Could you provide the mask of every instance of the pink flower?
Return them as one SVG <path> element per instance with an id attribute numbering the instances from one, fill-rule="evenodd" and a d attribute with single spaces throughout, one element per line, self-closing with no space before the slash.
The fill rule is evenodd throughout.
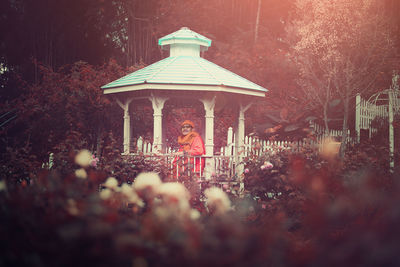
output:
<path id="1" fill-rule="evenodd" d="M 90 163 L 90 166 L 95 167 L 96 167 L 99 161 L 99 159 L 93 155 L 92 154 L 92 159 Z"/>
<path id="2" fill-rule="evenodd" d="M 273 164 L 272 163 L 268 161 L 269 162 L 265 162 L 264 164 L 266 168 L 266 169 L 270 169 L 273 168 Z"/>
<path id="3" fill-rule="evenodd" d="M 266 209 L 266 204 L 262 204 L 262 209 Z"/>
<path id="4" fill-rule="evenodd" d="M 267 161 L 265 162 L 264 163 L 261 167 L 260 166 L 261 170 L 262 170 L 268 169 L 266 170 L 271 169 L 273 168 L 273 164 L 272 163 L 268 161 L 267 163 Z"/>
<path id="5" fill-rule="evenodd" d="M 244 171 L 245 174 L 249 173 L 249 169 L 247 167 Z"/>

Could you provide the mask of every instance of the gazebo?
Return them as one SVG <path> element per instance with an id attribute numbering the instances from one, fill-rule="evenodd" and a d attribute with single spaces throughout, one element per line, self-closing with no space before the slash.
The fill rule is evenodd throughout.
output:
<path id="1" fill-rule="evenodd" d="M 162 118 L 164 105 L 169 99 L 180 98 L 189 98 L 200 101 L 204 105 L 205 115 L 205 134 L 204 138 L 207 157 L 211 158 L 214 154 L 214 109 L 218 98 L 226 98 L 237 109 L 237 124 L 235 128 L 236 140 L 236 152 L 240 151 L 244 144 L 245 128 L 245 113 L 255 100 L 265 97 L 266 89 L 205 59 L 201 57 L 201 52 L 206 51 L 211 45 L 211 40 L 183 26 L 183 28 L 159 39 L 158 43 L 163 50 L 169 50 L 169 57 L 161 60 L 101 87 L 106 95 L 112 95 L 124 112 L 124 125 L 123 150 L 125 155 L 130 153 L 131 132 L 130 107 L 135 101 L 150 100 L 153 110 L 153 152 L 161 152 L 163 148 Z"/>

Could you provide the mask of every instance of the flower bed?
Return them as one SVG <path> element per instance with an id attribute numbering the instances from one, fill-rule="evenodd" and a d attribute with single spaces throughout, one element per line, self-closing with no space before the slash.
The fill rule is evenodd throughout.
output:
<path id="1" fill-rule="evenodd" d="M 400 263 L 396 245 L 400 240 L 398 207 L 400 203 L 399 183 L 395 178 L 400 176 L 397 169 L 392 175 L 386 170 L 387 161 L 378 150 L 366 153 L 363 147 L 352 149 L 344 160 L 321 157 L 311 151 L 270 153 L 259 157 L 245 159 L 246 167 L 244 197 L 232 193 L 231 188 L 222 186 L 218 189 L 211 185 L 200 188 L 189 177 L 181 183 L 170 182 L 161 174 L 149 173 L 151 167 L 144 158 L 133 159 L 136 167 L 127 171 L 128 167 L 117 161 L 104 163 L 102 158 L 96 168 L 82 158 L 75 164 L 71 163 L 71 171 L 42 170 L 25 185 L 13 181 L 0 181 L 1 229 L 2 235 L 0 265 L 9 266 L 65 266 L 82 265 L 105 266 L 214 266 L 231 265 L 235 266 L 364 265 L 394 266 Z M 105 171 L 110 166 L 115 166 L 114 179 L 111 172 Z"/>

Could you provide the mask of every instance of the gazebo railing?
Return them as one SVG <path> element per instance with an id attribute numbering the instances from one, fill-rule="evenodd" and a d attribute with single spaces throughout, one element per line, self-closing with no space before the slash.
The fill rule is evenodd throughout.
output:
<path id="1" fill-rule="evenodd" d="M 214 178 L 220 180 L 229 180 L 234 176 L 235 172 L 235 164 L 232 156 L 183 156 L 179 157 L 175 157 L 170 163 L 170 169 L 174 175 L 174 178 L 179 178 L 180 175 L 197 176 L 202 179 L 203 178 Z M 205 172 L 209 172 L 208 174 Z"/>
<path id="2" fill-rule="evenodd" d="M 235 175 L 236 168 L 236 164 L 233 156 L 224 156 L 220 155 L 208 156 L 177 156 L 173 153 L 160 154 L 154 153 L 141 154 L 136 153 L 132 153 L 131 156 L 144 156 L 150 160 L 158 160 L 164 164 L 168 171 L 168 177 L 172 179 L 178 179 L 183 176 L 196 177 L 202 180 L 211 179 L 221 181 L 231 181 Z"/>

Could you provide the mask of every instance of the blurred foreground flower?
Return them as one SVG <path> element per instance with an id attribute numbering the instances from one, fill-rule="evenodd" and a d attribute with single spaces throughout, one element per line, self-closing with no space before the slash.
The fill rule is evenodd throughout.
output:
<path id="1" fill-rule="evenodd" d="M 190 219 L 194 220 L 198 220 L 201 216 L 200 212 L 199 211 L 195 209 L 191 209 L 190 214 Z"/>
<path id="2" fill-rule="evenodd" d="M 122 195 L 126 197 L 129 203 L 132 203 L 137 205 L 140 207 L 141 207 L 145 204 L 143 202 L 133 188 L 129 184 L 125 183 L 123 183 L 120 188 L 120 193 L 121 191 Z"/>
<path id="3" fill-rule="evenodd" d="M 184 185 L 180 183 L 176 182 L 169 182 L 171 183 L 167 183 L 161 184 L 158 188 L 157 193 L 161 198 L 163 202 L 163 204 L 168 205 L 179 211 L 184 212 L 189 210 L 190 206 L 189 204 L 190 194 Z"/>
<path id="4" fill-rule="evenodd" d="M 328 159 L 334 159 L 339 153 L 341 142 L 338 142 L 331 138 L 332 137 L 326 137 L 321 143 L 321 147 L 320 154 L 323 158 Z"/>
<path id="5" fill-rule="evenodd" d="M 78 210 L 76 201 L 73 199 L 68 199 L 67 202 L 67 206 L 66 208 L 69 214 L 76 216 L 79 214 L 79 210 Z"/>
<path id="6" fill-rule="evenodd" d="M 3 181 L 0 181 L 0 193 L 2 191 L 6 191 L 7 190 L 7 186 L 5 180 L 1 180 Z"/>
<path id="7" fill-rule="evenodd" d="M 75 163 L 79 165 L 84 168 L 90 166 L 90 165 L 92 161 L 92 156 L 91 152 L 85 149 L 79 151 L 75 158 Z"/>
<path id="8" fill-rule="evenodd" d="M 100 193 L 100 198 L 104 200 L 105 200 L 109 199 L 112 195 L 112 191 L 108 188 L 101 190 Z"/>
<path id="9" fill-rule="evenodd" d="M 115 190 L 118 186 L 118 181 L 117 179 L 113 177 L 109 177 L 104 184 L 104 186 L 110 189 L 114 189 Z"/>
<path id="10" fill-rule="evenodd" d="M 146 199 L 150 199 L 154 197 L 156 193 L 157 189 L 162 183 L 160 178 L 158 174 L 153 172 L 147 172 L 143 173 L 140 173 L 135 179 L 133 185 L 134 190 L 135 190 L 140 197 Z"/>
<path id="11" fill-rule="evenodd" d="M 75 172 L 75 175 L 76 177 L 81 179 L 85 179 L 87 178 L 87 174 L 85 170 L 86 169 L 81 168 L 79 170 L 78 168 Z"/>
<path id="12" fill-rule="evenodd" d="M 183 222 L 192 217 L 189 201 L 190 195 L 186 188 L 183 184 L 176 182 L 172 182 L 168 183 L 164 183 L 158 187 L 157 193 L 161 200 L 158 204 L 154 210 L 154 213 L 160 221 L 170 223 L 173 221 L 177 222 L 178 221 Z M 193 218 L 197 217 L 193 213 Z"/>
<path id="13" fill-rule="evenodd" d="M 211 213 L 216 214 L 220 214 L 220 215 L 224 214 L 231 209 L 231 203 L 227 194 L 219 188 L 215 187 L 211 187 L 211 188 L 206 189 L 204 193 L 207 199 L 207 205 Z"/>

